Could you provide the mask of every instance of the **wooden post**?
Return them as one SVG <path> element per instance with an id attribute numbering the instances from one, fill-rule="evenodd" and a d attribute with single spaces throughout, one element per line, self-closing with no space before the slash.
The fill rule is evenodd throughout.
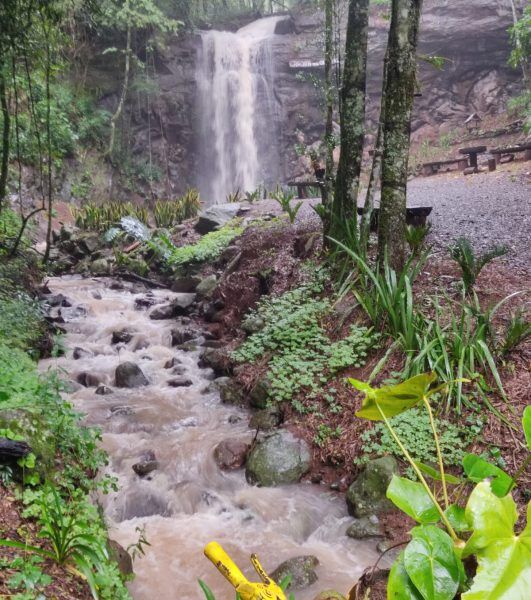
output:
<path id="1" fill-rule="evenodd" d="M 470 152 L 469 157 L 470 157 L 469 162 L 470 162 L 470 166 L 476 168 L 476 170 L 478 166 L 477 153 L 475 152 Z"/>
<path id="2" fill-rule="evenodd" d="M 488 167 L 490 172 L 492 172 L 496 170 L 496 162 L 495 158 L 492 158 L 488 159 Z"/>

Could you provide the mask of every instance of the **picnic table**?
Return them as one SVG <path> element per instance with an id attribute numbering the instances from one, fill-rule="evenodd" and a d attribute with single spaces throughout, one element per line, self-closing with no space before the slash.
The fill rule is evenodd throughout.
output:
<path id="1" fill-rule="evenodd" d="M 297 187 L 297 195 L 299 199 L 303 199 L 308 198 L 307 189 L 312 188 L 317 188 L 322 189 L 320 188 L 324 185 L 324 181 L 314 181 L 296 181 L 288 182 L 287 185 L 289 187 Z"/>
<path id="2" fill-rule="evenodd" d="M 531 142 L 511 147 L 501 148 L 496 148 L 489 151 L 493 156 L 496 162 L 496 165 L 500 164 L 501 159 L 503 155 L 513 155 L 513 158 L 515 153 L 525 152 L 524 156 L 524 160 L 531 160 Z"/>
<path id="3" fill-rule="evenodd" d="M 461 148 L 458 150 L 460 154 L 467 155 L 469 158 L 469 163 L 470 167 L 478 168 L 478 163 L 477 158 L 478 154 L 484 153 L 488 150 L 486 146 L 477 146 L 475 147 Z"/>
<path id="4" fill-rule="evenodd" d="M 426 206 L 420 207 L 412 207 L 406 208 L 406 224 L 416 227 L 423 226 L 426 224 L 427 217 L 432 213 L 432 207 Z M 375 207 L 372 211 L 371 216 L 370 227 L 371 231 L 375 231 L 378 229 L 379 209 Z M 359 216 L 363 215 L 364 207 L 358 207 L 357 210 Z"/>
<path id="5" fill-rule="evenodd" d="M 426 176 L 437 174 L 440 170 L 449 171 L 451 166 L 456 165 L 458 170 L 464 170 L 468 165 L 468 160 L 465 158 L 457 158 L 453 159 L 429 162 L 422 165 L 422 174 Z"/>

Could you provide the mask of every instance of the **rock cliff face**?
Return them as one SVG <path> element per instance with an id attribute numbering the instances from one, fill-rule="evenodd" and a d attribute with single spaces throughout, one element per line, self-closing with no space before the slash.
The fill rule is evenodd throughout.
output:
<path id="1" fill-rule="evenodd" d="M 426 0 L 422 21 L 420 54 L 442 56 L 445 60 L 444 69 L 439 71 L 421 60 L 419 79 L 422 96 L 417 98 L 413 126 L 414 135 L 418 138 L 433 137 L 439 132 L 462 126 L 464 120 L 470 113 L 493 114 L 503 111 L 508 97 L 517 94 L 519 73 L 506 65 L 510 50 L 507 30 L 512 23 L 509 3 L 503 0 Z M 201 116 L 198 112 L 195 76 L 195 65 L 200 38 L 197 34 L 177 38 L 156 65 L 161 93 L 157 114 L 153 114 L 148 128 L 147 114 L 140 115 L 132 125 L 136 153 L 146 147 L 149 131 L 154 155 L 164 165 L 171 190 L 176 192 L 197 182 L 198 173 L 209 169 L 209 165 L 199 165 L 197 157 L 197 136 Z M 300 174 L 301 165 L 295 149 L 297 143 L 312 144 L 323 136 L 323 111 L 321 94 L 314 82 L 322 76 L 322 67 L 296 68 L 289 61 L 318 61 L 322 59 L 322 15 L 299 12 L 281 22 L 272 43 L 276 75 L 275 93 L 281 130 L 280 151 L 284 181 Z M 387 38 L 388 21 L 376 9 L 371 17 L 368 94 L 368 120 L 374 127 L 378 115 L 383 55 Z"/>

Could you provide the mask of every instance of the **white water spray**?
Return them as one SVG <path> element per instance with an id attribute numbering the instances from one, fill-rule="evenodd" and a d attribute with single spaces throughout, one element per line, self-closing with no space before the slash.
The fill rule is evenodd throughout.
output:
<path id="1" fill-rule="evenodd" d="M 234 33 L 223 31 L 211 31 L 202 33 L 202 47 L 198 63 L 197 80 L 199 95 L 199 148 L 200 160 L 199 173 L 200 189 L 205 200 L 212 204 L 224 202 L 228 193 L 254 191 L 261 182 L 275 182 L 278 170 L 278 113 L 274 93 L 274 73 L 271 49 L 271 40 L 279 17 L 269 17 L 252 23 Z"/>

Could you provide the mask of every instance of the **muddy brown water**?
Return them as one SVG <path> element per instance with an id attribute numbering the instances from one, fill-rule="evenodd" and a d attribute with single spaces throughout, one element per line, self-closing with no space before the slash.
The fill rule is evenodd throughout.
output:
<path id="1" fill-rule="evenodd" d="M 202 599 L 196 579 L 205 579 L 219 600 L 234 599 L 231 588 L 202 554 L 204 546 L 211 540 L 219 541 L 250 578 L 256 580 L 248 558 L 253 551 L 257 553 L 266 569 L 271 571 L 283 560 L 303 554 L 316 555 L 320 562 L 317 572 L 319 579 L 312 587 L 295 593 L 297 600 L 312 600 L 319 591 L 332 588 L 346 593 L 365 568 L 376 561 L 374 544 L 350 539 L 345 534 L 349 522 L 344 499 L 315 485 L 303 484 L 274 488 L 249 487 L 242 471 L 229 473 L 220 471 L 213 459 L 213 449 L 218 442 L 227 438 L 250 441 L 254 433 L 248 429 L 248 415 L 244 410 L 220 403 L 218 392 L 208 390 L 213 376 L 211 370 L 198 368 L 199 351 L 186 352 L 171 347 L 172 320 L 155 321 L 149 318 L 149 310 L 135 310 L 135 299 L 147 294 L 126 283 L 122 291 L 110 289 L 110 281 L 65 277 L 51 279 L 48 284 L 53 293 L 62 293 L 73 303 L 73 308 L 62 309 L 66 319 L 65 357 L 41 361 L 40 369 L 61 368 L 72 381 L 82 372 L 90 373 L 113 389 L 111 395 L 96 395 L 94 387 L 78 389 L 68 397 L 86 415 L 85 422 L 103 429 L 103 445 L 111 460 L 105 472 L 118 478 L 119 491 L 96 499 L 102 505 L 112 537 L 126 547 L 138 539 L 137 528 L 144 527 L 150 544 L 144 557 L 134 562 L 136 578 L 128 585 L 134 600 Z M 149 381 L 149 386 L 121 390 L 113 385 L 116 366 L 125 360 L 139 364 Z M 167 384 L 172 375 L 164 366 L 173 357 L 180 361 L 185 376 L 193 382 L 189 388 L 173 388 Z M 142 480 L 131 468 L 149 451 L 155 452 L 160 467 Z M 133 339 L 126 345 L 111 345 L 112 332 L 125 328 L 133 332 Z M 153 291 L 156 302 L 163 302 L 174 296 L 169 291 Z M 92 354 L 76 360 L 72 357 L 75 346 L 88 351 Z"/>

